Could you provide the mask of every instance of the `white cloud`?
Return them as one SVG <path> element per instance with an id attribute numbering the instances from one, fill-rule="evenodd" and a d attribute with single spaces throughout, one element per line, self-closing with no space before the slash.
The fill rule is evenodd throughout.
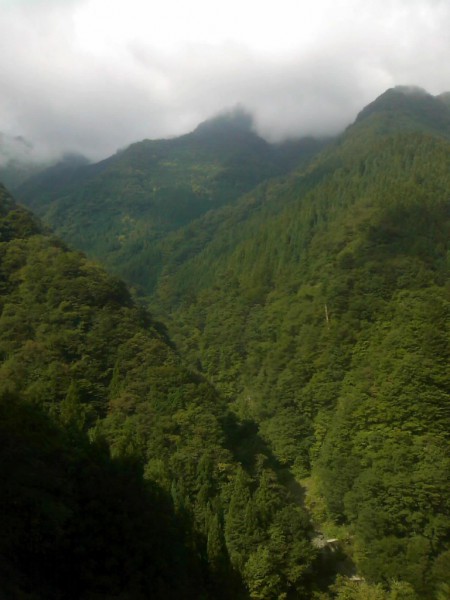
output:
<path id="1" fill-rule="evenodd" d="M 450 5 L 447 0 L 318 0 L 310 3 L 299 0 L 258 1 L 166 0 L 160 4 L 143 0 L 0 0 L 0 65 L 2 92 L 0 99 L 0 131 L 26 137 L 46 151 L 78 150 L 97 159 L 134 140 L 182 133 L 222 108 L 240 103 L 254 111 L 261 132 L 274 138 L 286 135 L 333 132 L 345 126 L 364 105 L 391 85 L 414 83 L 436 94 L 450 88 L 450 77 L 447 67 L 450 60 Z"/>

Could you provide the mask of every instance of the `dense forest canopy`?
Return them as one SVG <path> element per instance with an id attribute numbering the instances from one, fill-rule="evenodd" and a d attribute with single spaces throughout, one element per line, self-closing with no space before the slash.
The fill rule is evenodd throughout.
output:
<path id="1" fill-rule="evenodd" d="M 360 573 L 370 581 L 406 580 L 425 598 L 437 585 L 449 583 L 449 433 L 450 429 L 449 364 L 449 301 L 450 177 L 449 110 L 439 101 L 421 93 L 405 95 L 402 90 L 391 90 L 360 114 L 355 124 L 306 169 L 278 182 L 269 182 L 241 200 L 240 204 L 198 221 L 175 239 L 174 251 L 187 259 L 167 262 L 156 300 L 173 321 L 171 329 L 177 342 L 242 415 L 255 419 L 281 464 L 289 465 L 300 478 L 312 473 L 326 502 L 326 512 L 333 521 L 345 524 L 352 538 L 353 556 Z"/>
<path id="2" fill-rule="evenodd" d="M 272 146 L 253 133 L 249 116 L 239 111 L 202 124 L 192 134 L 171 140 L 138 143 L 102 163 L 87 166 L 77 157 L 33 177 L 18 189 L 18 194 L 70 243 L 103 260 L 112 273 L 123 273 L 143 294 L 157 320 L 133 298 L 124 283 L 66 246 L 0 188 L 0 382 L 4 464 L 14 448 L 16 468 L 5 472 L 8 485 L 2 493 L 4 535 L 0 547 L 10 597 L 40 598 L 222 598 L 346 600 L 445 600 L 450 597 L 450 284 L 450 107 L 446 94 L 434 98 L 419 88 L 391 88 L 363 110 L 342 135 L 325 145 L 312 139 Z M 115 566 L 126 560 L 117 539 L 127 539 L 133 558 L 119 578 Z M 339 540 L 337 554 L 315 542 L 328 535 Z M 58 556 L 60 568 L 48 574 L 48 557 Z M 68 577 L 76 577 L 80 587 L 70 592 L 64 587 Z M 36 542 L 22 543 L 30 525 Z M 101 474 L 100 486 L 92 486 L 92 473 Z M 140 529 L 136 515 L 144 514 Z"/>
<path id="3" fill-rule="evenodd" d="M 4 189 L 0 187 L 0 254 L 1 258 L 0 331 L 0 403 L 2 434 L 0 445 L 4 478 L 0 497 L 2 525 L 1 557 L 3 594 L 11 598 L 211 598 L 268 597 L 304 594 L 316 585 L 314 574 L 320 567 L 309 539 L 310 525 L 304 510 L 296 503 L 274 469 L 276 462 L 254 429 L 239 422 L 209 383 L 184 367 L 165 330 L 131 299 L 125 285 L 49 234 L 27 211 L 18 207 Z"/>

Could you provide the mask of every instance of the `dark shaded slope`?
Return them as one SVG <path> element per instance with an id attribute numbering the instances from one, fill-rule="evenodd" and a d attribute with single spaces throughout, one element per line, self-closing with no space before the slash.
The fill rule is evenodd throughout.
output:
<path id="1" fill-rule="evenodd" d="M 0 472 L 2 483 L 0 490 L 0 595 L 5 600 L 23 598 L 36 600 L 104 598 L 128 598 L 132 600 L 147 598 L 193 598 L 203 586 L 197 558 L 188 549 L 181 521 L 175 514 L 171 499 L 156 485 L 143 481 L 140 463 L 133 457 L 111 458 L 107 445 L 99 439 L 93 443 L 71 423 L 58 424 L 33 403 L 6 392 L 0 396 Z"/>

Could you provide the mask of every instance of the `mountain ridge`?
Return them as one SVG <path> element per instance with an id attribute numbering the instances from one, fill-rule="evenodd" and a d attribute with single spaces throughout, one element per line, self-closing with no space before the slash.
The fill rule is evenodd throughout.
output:
<path id="1" fill-rule="evenodd" d="M 151 265 L 148 280 L 155 280 L 160 269 L 160 239 L 212 209 L 235 202 L 241 195 L 269 177 L 281 175 L 298 162 L 306 162 L 326 143 L 309 138 L 276 145 L 268 143 L 252 131 L 248 117 L 239 112 L 220 116 L 205 123 L 189 134 L 174 139 L 138 142 L 99 163 L 82 166 L 70 162 L 55 167 L 30 179 L 16 190 L 17 197 L 55 229 L 65 240 L 93 256 L 101 259 L 119 274 L 133 284 L 146 269 L 145 264 Z"/>

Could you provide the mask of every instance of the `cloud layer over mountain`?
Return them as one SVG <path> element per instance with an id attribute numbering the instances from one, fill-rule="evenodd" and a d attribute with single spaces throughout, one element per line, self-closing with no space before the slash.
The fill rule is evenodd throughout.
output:
<path id="1" fill-rule="evenodd" d="M 352 120 L 359 109 L 388 87 L 400 84 L 417 84 L 436 94 L 450 88 L 448 65 L 450 61 L 450 5 L 447 0 L 387 0 L 381 3 L 370 0 L 280 0 L 276 3 L 251 0 L 205 1 L 166 0 L 159 3 L 141 0 L 0 0 L 0 65 L 2 92 L 0 99 L 0 132 L 32 140 L 39 153 L 78 151 L 98 159 L 135 140 L 176 135 L 192 129 L 200 121 L 225 108 L 241 103 L 254 113 L 259 132 L 272 140 L 294 135 L 335 133 Z"/>

